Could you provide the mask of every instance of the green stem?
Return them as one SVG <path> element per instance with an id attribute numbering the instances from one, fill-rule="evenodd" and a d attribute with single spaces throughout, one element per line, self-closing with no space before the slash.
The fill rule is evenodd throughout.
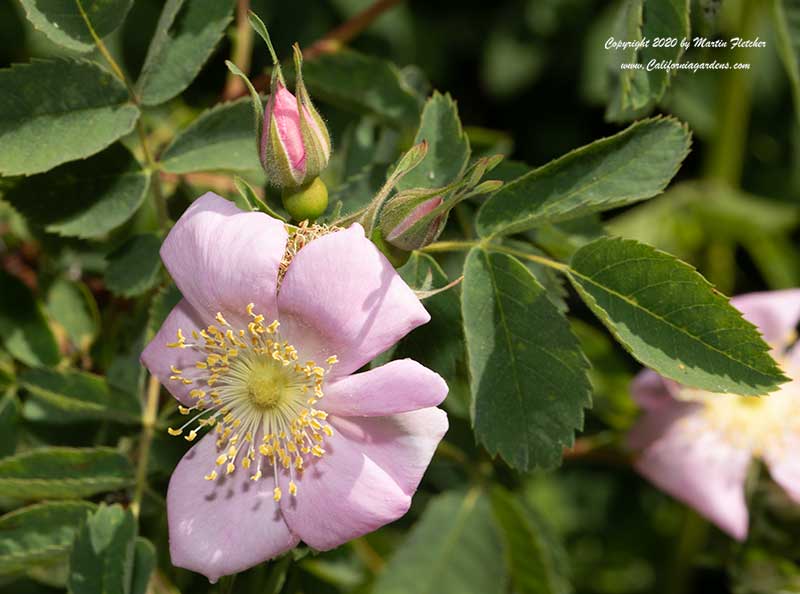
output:
<path id="1" fill-rule="evenodd" d="M 379 554 L 367 541 L 364 537 L 360 537 L 351 541 L 350 545 L 356 555 L 374 576 L 380 573 L 385 563 L 383 559 Z"/>
<path id="2" fill-rule="evenodd" d="M 443 241 L 435 242 L 424 247 L 420 251 L 427 253 L 445 252 L 462 251 L 466 251 L 480 244 L 478 241 L 470 241 L 466 240 L 464 241 Z"/>
<path id="3" fill-rule="evenodd" d="M 673 569 L 669 574 L 669 578 L 665 584 L 665 593 L 672 594 L 683 594 L 690 591 L 691 578 L 695 559 L 705 546 L 708 536 L 708 523 L 691 509 L 687 508 L 682 529 L 679 538 Z"/>
<path id="4" fill-rule="evenodd" d="M 479 246 L 489 250 L 503 253 L 527 260 L 552 268 L 561 272 L 565 273 L 570 271 L 570 267 L 563 263 L 541 256 L 525 252 L 494 243 L 485 239 L 481 241 L 443 241 L 432 243 L 420 251 L 428 253 L 460 251 L 466 251 L 474 247 Z"/>
<path id="5" fill-rule="evenodd" d="M 137 517 L 140 515 L 142 498 L 147 484 L 147 473 L 149 457 L 154 430 L 156 424 L 160 391 L 160 381 L 152 374 L 148 382 L 142 420 L 142 433 L 140 439 L 138 459 L 136 471 L 134 495 L 130 507 L 133 514 Z"/>
<path id="6" fill-rule="evenodd" d="M 707 178 L 718 180 L 733 186 L 738 186 L 741 178 L 746 149 L 747 136 L 750 119 L 753 78 L 751 71 L 733 69 L 726 72 L 720 90 L 718 110 L 719 114 L 715 140 L 711 146 L 705 169 Z M 760 2 L 756 0 L 743 0 L 735 33 L 746 39 L 753 37 L 758 24 L 759 8 Z M 747 61 L 747 49 L 735 48 L 731 53 L 731 63 Z"/>
<path id="7" fill-rule="evenodd" d="M 233 594 L 234 590 L 233 588 L 234 586 L 237 574 L 232 574 L 234 575 L 224 576 L 220 579 L 218 589 L 218 594 Z"/>
<path id="8" fill-rule="evenodd" d="M 545 257 L 532 254 L 495 244 L 487 244 L 486 247 L 491 250 L 511 255 L 543 265 L 565 273 L 570 271 L 570 267 L 567 265 Z"/>
<path id="9" fill-rule="evenodd" d="M 231 60 L 245 75 L 249 75 L 253 46 L 253 31 L 248 18 L 250 7 L 250 0 L 238 0 L 236 12 L 236 27 L 233 39 L 233 48 L 231 54 Z M 228 72 L 222 96 L 224 101 L 237 97 L 246 92 L 245 85 L 241 78 L 231 72 Z"/>
<path id="10" fill-rule="evenodd" d="M 341 25 L 327 34 L 321 39 L 312 44 L 304 53 L 306 59 L 311 59 L 321 54 L 335 51 L 353 39 L 385 12 L 402 2 L 402 0 L 377 0 L 376 2 Z"/>
<path id="11" fill-rule="evenodd" d="M 162 230 L 166 229 L 169 222 L 168 215 L 161 185 L 161 181 L 158 173 L 159 167 L 148 145 L 147 138 L 141 119 L 137 119 L 136 128 L 145 162 L 154 177 L 152 185 L 156 210 L 159 221 L 159 225 Z M 133 86 L 127 78 L 120 66 L 113 57 L 103 41 L 95 30 L 82 4 L 82 0 L 76 0 L 77 7 L 86 26 L 97 48 L 110 67 L 115 76 L 124 84 L 128 91 L 130 99 L 136 105 L 140 107 L 141 103 Z"/>
<path id="12" fill-rule="evenodd" d="M 154 204 L 158 218 L 159 228 L 165 231 L 169 223 L 169 217 L 161 184 L 160 173 L 160 166 L 154 158 L 149 148 L 145 131 L 141 120 L 137 120 L 136 124 L 136 128 L 144 158 L 151 173 Z"/>

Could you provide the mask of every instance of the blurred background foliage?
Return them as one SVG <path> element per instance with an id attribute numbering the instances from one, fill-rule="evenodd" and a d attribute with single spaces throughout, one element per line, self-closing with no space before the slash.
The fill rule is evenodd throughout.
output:
<path id="1" fill-rule="evenodd" d="M 237 578 L 235 592 L 367 592 L 394 593 L 405 578 L 384 577 L 419 570 L 411 546 L 403 546 L 407 532 L 426 543 L 422 530 L 456 539 L 483 552 L 477 580 L 506 575 L 496 568 L 515 561 L 502 554 L 495 523 L 525 525 L 540 549 L 528 551 L 527 579 L 507 585 L 512 591 L 608 594 L 708 592 L 800 592 L 800 514 L 761 472 L 752 476 L 752 535 L 744 546 L 733 542 L 636 476 L 617 446 L 638 412 L 628 396 L 628 382 L 638 368 L 573 299 L 567 299 L 577 318 L 573 326 L 593 364 L 595 402 L 584 434 L 557 472 L 520 476 L 476 448 L 469 424 L 467 391 L 454 374 L 448 403 L 453 451 L 436 457 L 409 515 L 395 524 L 319 557 L 300 550 L 292 557 L 251 570 Z M 746 29 L 767 42 L 767 48 L 745 52 L 752 69 L 740 77 L 721 72 L 679 73 L 654 111 L 675 114 L 693 130 L 693 149 L 669 191 L 654 200 L 613 213 L 536 231 L 537 243 L 567 253 L 603 230 L 648 242 L 691 262 L 726 294 L 799 286 L 800 142 L 791 87 L 780 60 L 770 1 L 700 0 L 692 3 L 692 32 L 728 36 Z M 422 0 L 394 5 L 349 44 L 353 49 L 397 64 L 408 93 L 419 105 L 432 88 L 453 95 L 476 155 L 504 152 L 510 158 L 497 169 L 499 177 L 515 178 L 517 161 L 535 167 L 622 127 L 605 119 L 615 83 L 604 41 L 614 30 L 623 3 L 598 0 L 470 0 L 429 2 Z M 4 455 L 46 443 L 76 446 L 114 445 L 121 434 L 123 448 L 134 449 L 144 376 L 138 364 L 139 351 L 177 297 L 174 290 L 159 291 L 151 301 L 129 299 L 154 287 L 164 275 L 157 260 L 156 213 L 147 201 L 128 222 L 99 241 L 60 237 L 31 226 L 0 201 L 1 304 L 38 328 L 44 318 L 54 330 L 55 345 L 45 332 L 32 359 L 67 357 L 60 370 L 29 370 L 17 378 L 10 356 L 0 351 L 0 449 Z M 319 107 L 329 123 L 337 155 L 327 174 L 335 199 L 358 204 L 375 191 L 375 171 L 385 172 L 400 147 L 408 147 L 415 129 L 371 114 L 358 116 L 319 92 Z M 157 555 L 153 593 L 209 592 L 205 578 L 169 566 L 163 495 L 167 478 L 186 445 L 157 432 L 152 448 L 150 489 L 144 494 L 140 534 L 156 545 L 137 547 L 137 561 Z M 144 123 L 155 152 L 161 155 L 178 132 L 221 99 L 229 75 L 223 63 L 234 51 L 234 22 L 198 76 L 178 98 L 145 112 Z M 306 48 L 370 4 L 369 0 L 253 0 L 250 7 L 264 19 L 282 56 L 295 40 Z M 17 1 L 0 0 L 0 67 L 40 57 L 71 55 L 31 27 Z M 131 79 L 140 71 L 163 4 L 155 0 L 136 0 L 122 27 L 105 40 Z M 235 197 L 231 176 L 198 171 L 184 162 L 162 176 L 175 215 L 205 188 Z M 0 578 L 0 591 L 18 594 L 64 591 L 66 562 L 55 553 L 49 563 L 33 563 L 19 576 Z M 469 236 L 474 203 L 463 203 L 452 219 L 445 237 Z M 499 486 L 476 502 L 457 491 L 491 474 Z M 235 172 L 258 187 L 265 181 L 251 154 Z M 66 368 L 90 370 L 108 375 L 102 386 L 77 375 L 64 387 Z M 453 295 L 443 294 L 428 303 L 443 316 L 458 315 Z M 269 66 L 268 54 L 256 45 L 251 68 L 254 76 Z M 463 353 L 447 351 L 436 364 L 463 370 Z M 54 396 L 53 383 L 83 400 L 71 408 Z M 440 258 L 445 272 L 460 271 L 462 254 Z M 686 59 L 709 60 L 714 50 L 691 50 Z M 452 523 L 463 509 L 471 510 L 463 526 Z M 16 509 L 19 500 L 2 498 L 3 510 Z M 454 491 L 429 507 L 433 493 Z M 525 495 L 511 501 L 507 488 Z M 159 420 L 163 425 L 172 411 L 167 407 Z M 114 503 L 113 494 L 94 499 Z M 134 138 L 123 142 L 138 152 Z"/>

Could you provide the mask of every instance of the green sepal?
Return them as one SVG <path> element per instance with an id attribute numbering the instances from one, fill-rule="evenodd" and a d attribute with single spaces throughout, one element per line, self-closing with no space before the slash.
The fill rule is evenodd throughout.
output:
<path id="1" fill-rule="evenodd" d="M 293 47 L 294 53 L 294 61 L 296 73 L 296 85 L 295 92 L 299 117 L 301 134 L 305 151 L 305 179 L 311 179 L 318 176 L 321 171 L 327 166 L 330 155 L 330 139 L 327 128 L 314 107 L 303 81 L 302 72 L 302 54 L 299 47 L 296 43 Z M 308 115 L 312 118 L 317 127 L 319 134 L 315 132 L 311 124 L 308 120 Z"/>
<path id="2" fill-rule="evenodd" d="M 226 60 L 225 62 L 230 72 L 242 78 L 251 96 L 253 106 L 256 134 L 255 138 L 256 148 L 259 153 L 261 152 L 261 140 L 263 132 L 264 120 L 264 106 L 258 93 L 249 79 L 233 62 Z"/>
<path id="3" fill-rule="evenodd" d="M 273 64 L 273 72 L 277 71 L 277 75 L 282 84 L 285 86 L 285 80 L 283 76 L 279 60 L 273 46 L 267 29 L 263 21 L 253 11 L 249 11 L 248 15 L 249 21 L 251 26 L 267 45 Z"/>
<path id="4" fill-rule="evenodd" d="M 503 157 L 499 155 L 479 159 L 461 178 L 446 186 L 439 188 L 414 188 L 400 192 L 388 200 L 380 213 L 379 226 L 386 237 L 419 206 L 434 197 L 441 196 L 443 200 L 441 204 L 418 219 L 413 225 L 391 240 L 392 244 L 403 249 L 419 249 L 436 240 L 446 224 L 447 214 L 460 202 L 472 196 L 496 192 L 503 184 L 498 180 L 489 180 L 480 182 L 482 176 L 496 166 Z"/>

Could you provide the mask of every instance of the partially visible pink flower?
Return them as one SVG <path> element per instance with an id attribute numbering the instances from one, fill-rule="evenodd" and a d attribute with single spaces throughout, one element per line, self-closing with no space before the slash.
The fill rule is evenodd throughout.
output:
<path id="1" fill-rule="evenodd" d="M 355 372 L 430 317 L 418 299 L 357 225 L 318 236 L 287 250 L 287 231 L 283 224 L 261 213 L 245 212 L 210 192 L 196 201 L 177 222 L 162 246 L 161 257 L 184 296 L 142 355 L 143 364 L 169 389 L 190 419 L 183 427 L 169 431 L 193 441 L 204 427 L 210 430 L 183 458 L 172 475 L 167 497 L 171 557 L 175 565 L 203 573 L 213 581 L 279 555 L 303 541 L 316 549 L 327 550 L 403 516 L 448 424 L 445 413 L 435 407 L 446 397 L 447 386 L 437 374 L 409 359 L 397 360 L 365 372 Z"/>
<path id="2" fill-rule="evenodd" d="M 642 371 L 632 383 L 632 394 L 646 412 L 629 435 L 629 445 L 639 452 L 634 467 L 658 487 L 692 507 L 734 538 L 744 541 L 748 531 L 748 516 L 744 488 L 749 464 L 753 458 L 760 458 L 767 465 L 773 478 L 796 502 L 800 503 L 800 414 L 800 347 L 791 345 L 795 338 L 795 327 L 800 319 L 800 289 L 741 295 L 731 301 L 742 312 L 745 318 L 759 327 L 765 339 L 773 348 L 773 354 L 791 380 L 771 394 L 757 397 L 712 393 L 684 387 L 649 370 Z"/>

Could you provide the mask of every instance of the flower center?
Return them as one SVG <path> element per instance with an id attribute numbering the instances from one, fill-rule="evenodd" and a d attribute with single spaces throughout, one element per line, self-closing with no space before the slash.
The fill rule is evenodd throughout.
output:
<path id="1" fill-rule="evenodd" d="M 252 369 L 246 384 L 247 392 L 250 401 L 255 408 L 262 410 L 274 409 L 282 401 L 288 382 L 286 377 L 277 366 L 268 362 L 266 365 L 260 365 Z"/>
<path id="2" fill-rule="evenodd" d="M 787 438 L 800 430 L 800 419 L 795 415 L 800 405 L 800 387 L 797 382 L 789 382 L 776 392 L 756 397 L 714 393 L 688 388 L 681 391 L 680 399 L 696 402 L 704 407 L 703 414 L 713 429 L 736 447 L 747 449 L 755 456 L 762 456 L 768 452 L 774 455 L 782 453 L 788 446 Z"/>
<path id="3" fill-rule="evenodd" d="M 280 337 L 278 320 L 265 324 L 263 315 L 256 314 L 251 303 L 246 312 L 251 319 L 246 328 L 233 328 L 220 312 L 215 316 L 220 325 L 191 331 L 191 342 L 185 337 L 182 329 L 177 330 L 177 340 L 167 345 L 172 348 L 189 348 L 201 355 L 193 367 L 186 370 L 172 368 L 171 380 L 194 386 L 188 395 L 195 401 L 192 407 L 178 406 L 182 415 L 193 415 L 182 427 L 167 430 L 172 435 L 180 435 L 188 429 L 185 439 L 192 442 L 201 428 L 215 427 L 218 455 L 213 469 L 204 477 L 211 481 L 217 480 L 221 473 L 232 474 L 239 464 L 250 473 L 250 479 L 256 481 L 263 477 L 262 468 L 271 468 L 275 479 L 274 498 L 277 503 L 282 496 L 278 481 L 279 472 L 290 474 L 289 492 L 296 496 L 295 474 L 303 471 L 305 461 L 311 456 L 324 456 L 324 439 L 334 433 L 326 421 L 327 413 L 313 407 L 323 396 L 324 377 L 337 361 L 336 355 L 326 359 L 327 370 L 310 360 L 302 364 L 296 348 Z"/>

